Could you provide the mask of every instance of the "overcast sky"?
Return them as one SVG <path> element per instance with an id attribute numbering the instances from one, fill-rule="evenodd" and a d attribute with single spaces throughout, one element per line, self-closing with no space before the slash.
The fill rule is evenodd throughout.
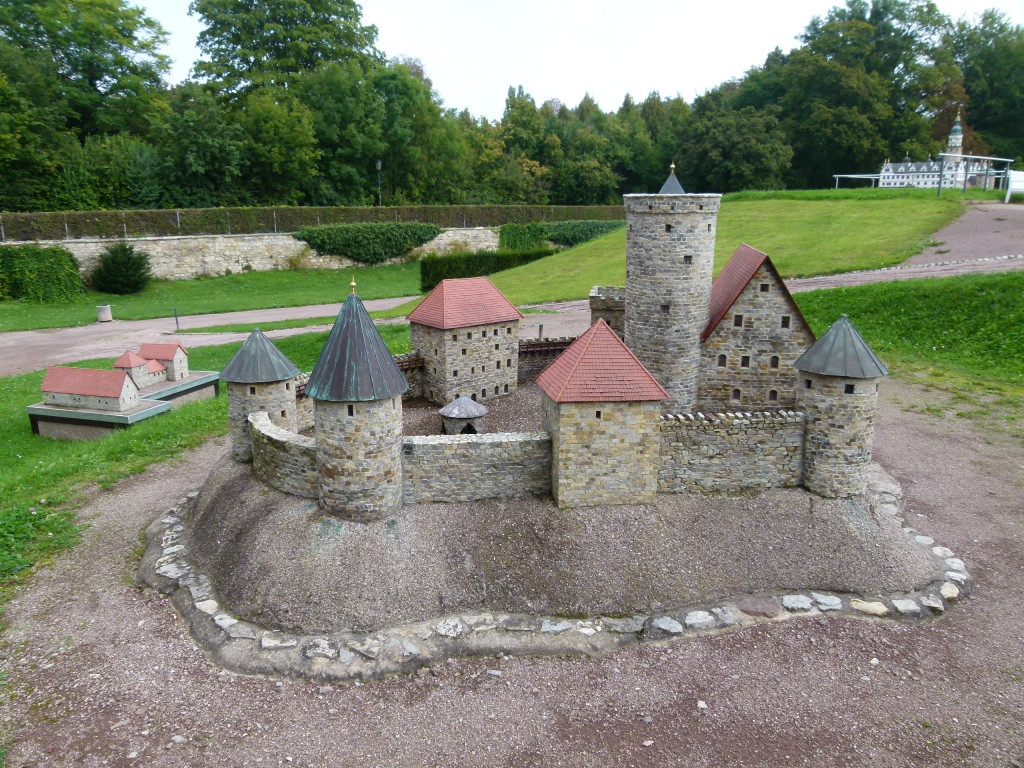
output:
<path id="1" fill-rule="evenodd" d="M 833 0 L 721 0 L 709 3 L 690 0 L 525 0 L 367 0 L 363 4 L 363 23 L 378 26 L 378 47 L 386 55 L 419 58 L 446 107 L 467 108 L 474 116 L 500 120 L 508 87 L 521 85 L 539 104 L 553 97 L 574 107 L 588 91 L 605 112 L 618 108 L 627 92 L 639 101 L 655 89 L 664 97 L 681 95 L 688 101 L 724 81 L 741 77 L 749 68 L 761 65 L 773 48 L 791 49 L 811 18 L 840 3 Z M 194 42 L 201 28 L 198 18 L 187 16 L 187 0 L 149 0 L 137 3 L 168 30 L 171 40 L 165 51 L 174 61 L 170 81 L 184 81 L 198 55 Z M 1024 0 L 937 0 L 939 10 L 955 18 L 975 18 L 983 9 L 997 7 L 1016 24 L 1024 24 Z"/>

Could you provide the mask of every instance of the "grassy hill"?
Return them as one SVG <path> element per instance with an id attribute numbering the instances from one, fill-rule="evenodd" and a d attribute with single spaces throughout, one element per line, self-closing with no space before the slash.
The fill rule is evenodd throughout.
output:
<path id="1" fill-rule="evenodd" d="M 915 196 L 890 199 L 835 199 L 811 200 L 783 198 L 724 200 L 718 220 L 715 266 L 716 274 L 739 244 L 745 242 L 769 254 L 784 277 L 799 277 L 878 268 L 897 264 L 925 248 L 932 234 L 957 217 L 962 210 L 960 201 Z M 623 285 L 625 280 L 625 229 L 540 260 L 490 277 L 513 303 L 520 304 L 585 298 L 593 285 Z"/>

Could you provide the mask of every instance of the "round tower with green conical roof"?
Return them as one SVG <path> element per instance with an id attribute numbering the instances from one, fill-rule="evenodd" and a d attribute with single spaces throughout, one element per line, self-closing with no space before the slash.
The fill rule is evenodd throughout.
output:
<path id="1" fill-rule="evenodd" d="M 402 396 L 409 386 L 357 294 L 352 282 L 353 291 L 343 305 L 306 385 L 306 393 L 314 402 L 319 503 L 324 511 L 349 520 L 367 522 L 380 519 L 400 508 L 402 501 Z"/>
<path id="2" fill-rule="evenodd" d="M 798 370 L 797 405 L 805 414 L 805 427 L 802 484 L 813 493 L 826 497 L 853 497 L 865 492 L 866 471 L 871 458 L 879 382 L 889 372 L 843 314 L 793 365 Z"/>
<path id="3" fill-rule="evenodd" d="M 296 404 L 296 385 L 300 370 L 257 327 L 251 333 L 242 346 L 221 372 L 220 377 L 226 382 L 229 416 L 229 432 L 232 444 L 231 452 L 234 459 L 241 462 L 252 461 L 252 447 L 248 419 L 251 413 L 266 411 L 272 423 L 284 429 L 295 431 L 298 420 Z"/>

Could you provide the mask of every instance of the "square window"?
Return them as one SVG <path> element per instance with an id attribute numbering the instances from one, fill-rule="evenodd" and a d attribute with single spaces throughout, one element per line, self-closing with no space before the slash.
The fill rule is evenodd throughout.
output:
<path id="1" fill-rule="evenodd" d="M 466 335 L 466 339 L 468 340 L 472 339 L 472 332 L 467 332 Z"/>
<path id="2" fill-rule="evenodd" d="M 670 305 L 668 304 L 664 304 L 660 305 L 660 310 L 662 314 L 669 314 L 670 310 Z"/>
<path id="3" fill-rule="evenodd" d="M 452 375 L 453 377 L 457 377 L 458 375 L 458 370 L 456 369 L 452 371 Z"/>
<path id="4" fill-rule="evenodd" d="M 510 327 L 509 326 L 506 330 L 507 335 L 511 335 L 512 333 L 512 328 Z"/>
<path id="5" fill-rule="evenodd" d="M 494 329 L 493 332 L 493 336 L 498 336 L 499 332 L 499 330 L 498 329 Z"/>
<path id="6" fill-rule="evenodd" d="M 731 395 L 731 399 L 738 402 L 741 398 L 741 391 L 738 389 L 733 389 Z"/>
<path id="7" fill-rule="evenodd" d="M 734 315 L 733 323 L 734 327 L 743 327 L 744 316 L 741 314 Z"/>
<path id="8" fill-rule="evenodd" d="M 600 410 L 596 410 L 598 411 L 595 411 L 595 418 L 599 420 L 602 418 L 602 413 Z"/>
<path id="9" fill-rule="evenodd" d="M 497 352 L 500 348 L 500 346 L 499 344 L 495 344 L 494 347 Z"/>
<path id="10" fill-rule="evenodd" d="M 745 355 L 741 357 L 741 367 L 750 367 L 750 356 Z"/>
<path id="11" fill-rule="evenodd" d="M 287 418 L 287 412 L 286 410 L 282 410 L 280 413 L 281 417 L 283 418 Z"/>
<path id="12" fill-rule="evenodd" d="M 255 395 L 256 393 L 256 387 L 254 386 L 250 386 L 249 389 L 249 394 L 251 395 Z"/>
<path id="13" fill-rule="evenodd" d="M 781 316 L 781 328 L 787 329 L 791 327 L 791 320 L 790 316 Z"/>
<path id="14" fill-rule="evenodd" d="M 506 361 L 506 367 L 508 367 L 510 368 L 512 363 L 512 359 L 510 358 L 509 357 Z"/>
<path id="15" fill-rule="evenodd" d="M 685 254 L 683 258 L 683 263 L 686 264 L 692 264 L 693 262 L 693 258 L 692 254 Z"/>
<path id="16" fill-rule="evenodd" d="M 453 334 L 452 337 L 452 341 L 457 341 L 458 337 L 457 338 L 457 334 Z"/>
<path id="17" fill-rule="evenodd" d="M 467 353 L 467 349 L 466 348 L 463 348 L 461 349 L 461 353 L 464 357 Z"/>
<path id="18" fill-rule="evenodd" d="M 775 390 L 770 390 L 768 394 L 768 400 L 774 402 L 778 400 L 778 392 Z"/>
<path id="19" fill-rule="evenodd" d="M 768 293 L 770 289 L 770 285 L 766 283 L 762 283 L 761 285 L 760 283 L 759 289 L 761 293 Z"/>
<path id="20" fill-rule="evenodd" d="M 805 382 L 805 388 L 807 389 L 811 389 L 813 385 L 812 380 L 810 379 L 806 379 Z"/>
<path id="21" fill-rule="evenodd" d="M 844 394 L 855 394 L 855 386 L 852 384 L 846 384 L 844 387 Z"/>
<path id="22" fill-rule="evenodd" d="M 673 230 L 673 225 L 669 224 L 665 224 L 665 232 L 670 234 Z"/>

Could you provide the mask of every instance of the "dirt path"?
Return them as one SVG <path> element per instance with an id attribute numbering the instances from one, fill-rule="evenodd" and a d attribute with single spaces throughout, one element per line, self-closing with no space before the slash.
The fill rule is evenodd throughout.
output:
<path id="1" fill-rule="evenodd" d="M 96 497 L 82 512 L 90 524 L 80 546 L 37 573 L 8 606 L 1 662 L 10 677 L 0 704 L 0 725 L 9 737 L 9 768 L 84 766 L 402 766 L 547 766 L 559 764 L 729 766 L 959 766 L 1009 768 L 1024 761 L 1024 618 L 1020 601 L 1024 586 L 1024 448 L 977 432 L 971 422 L 904 411 L 901 405 L 945 404 L 941 395 L 888 379 L 883 388 L 875 456 L 905 484 L 910 524 L 963 555 L 978 584 L 974 597 L 942 619 L 918 627 L 863 620 L 804 618 L 592 659 L 484 659 L 447 662 L 422 675 L 351 687 L 239 677 L 215 669 L 199 654 L 168 602 L 133 585 L 138 532 L 173 499 L 197 486 L 226 443 L 219 439 Z"/>

